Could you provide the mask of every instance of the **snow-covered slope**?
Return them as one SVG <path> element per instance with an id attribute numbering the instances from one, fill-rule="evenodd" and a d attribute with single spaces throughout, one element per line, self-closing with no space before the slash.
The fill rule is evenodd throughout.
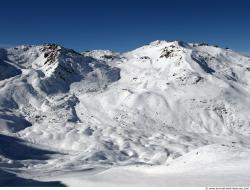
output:
<path id="1" fill-rule="evenodd" d="M 7 172 L 9 167 L 19 168 L 23 175 L 31 175 L 44 176 L 46 172 L 61 171 L 76 171 L 92 167 L 105 167 L 124 165 L 146 164 L 153 165 L 171 165 L 177 159 L 189 157 L 185 155 L 195 150 L 205 150 L 213 144 L 215 153 L 222 154 L 221 160 L 226 159 L 227 155 L 218 151 L 220 146 L 231 147 L 248 152 L 250 145 L 250 59 L 231 50 L 202 44 L 192 44 L 181 42 L 156 41 L 137 49 L 126 53 L 98 50 L 80 53 L 54 44 L 49 44 L 38 46 L 22 46 L 6 49 L 0 49 L 0 119 L 1 141 L 11 138 L 15 138 L 16 146 L 9 147 L 14 149 L 24 143 L 41 151 L 49 150 L 54 153 L 44 161 L 22 159 L 9 154 L 4 147 L 0 145 L 0 167 Z M 203 160 L 207 161 L 204 155 Z"/>

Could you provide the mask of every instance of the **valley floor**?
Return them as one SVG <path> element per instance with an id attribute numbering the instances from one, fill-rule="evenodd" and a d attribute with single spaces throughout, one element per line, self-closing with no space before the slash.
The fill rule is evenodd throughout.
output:
<path id="1" fill-rule="evenodd" d="M 231 148 L 226 150 L 224 147 L 217 149 L 213 146 L 205 149 L 210 149 L 215 148 L 216 152 L 215 154 L 206 150 L 198 149 L 198 155 L 196 150 L 179 158 L 169 165 L 167 166 L 152 166 L 138 165 L 115 167 L 108 169 L 94 169 L 83 172 L 80 171 L 76 172 L 71 172 L 48 177 L 41 178 L 40 180 L 48 180 L 59 181 L 68 186 L 250 186 L 250 154 L 234 154 L 235 153 Z M 217 157 L 212 157 L 217 153 Z"/>
<path id="2" fill-rule="evenodd" d="M 70 186 L 249 186 L 250 184 L 249 180 L 250 174 L 250 166 L 249 168 L 250 160 L 247 164 L 240 167 L 236 167 L 233 162 L 232 165 L 214 165 L 214 168 L 211 169 L 207 168 L 200 168 L 199 170 L 195 170 L 191 169 L 186 171 L 182 171 L 178 172 L 178 168 L 176 168 L 177 171 L 168 168 L 164 166 L 140 166 L 120 167 L 108 169 L 97 173 L 85 172 L 79 172 L 64 174 L 57 176 L 53 177 L 52 179 L 57 181 L 61 180 L 65 185 Z"/>
<path id="3" fill-rule="evenodd" d="M 8 172 L 12 171 L 16 175 L 5 172 L 0 172 L 0 182 L 1 186 L 250 186 L 250 152 L 248 149 L 231 146 L 218 145 L 216 144 L 203 147 L 190 152 L 180 157 L 165 165 L 150 165 L 136 164 L 124 166 L 110 166 L 100 165 L 95 167 L 89 166 L 83 166 L 69 168 L 64 168 L 59 170 L 57 165 L 51 166 L 41 164 L 41 165 L 27 167 L 25 170 L 21 168 L 17 170 L 9 168 Z"/>

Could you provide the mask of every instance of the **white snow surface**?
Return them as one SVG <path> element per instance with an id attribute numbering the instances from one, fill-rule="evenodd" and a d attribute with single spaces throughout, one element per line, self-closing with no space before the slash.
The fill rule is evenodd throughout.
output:
<path id="1" fill-rule="evenodd" d="M 54 44 L 47 44 L 39 46 L 19 46 L 14 48 L 0 49 L 0 186 L 103 186 L 193 186 L 226 185 L 249 186 L 250 166 L 250 58 L 227 49 L 205 45 L 180 42 L 156 41 L 127 53 L 118 53 L 106 50 L 97 50 L 80 53 Z"/>

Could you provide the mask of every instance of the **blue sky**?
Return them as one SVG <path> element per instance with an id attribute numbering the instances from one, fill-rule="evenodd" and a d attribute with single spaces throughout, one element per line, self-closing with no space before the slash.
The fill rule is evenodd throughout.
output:
<path id="1" fill-rule="evenodd" d="M 236 1 L 224 0 L 120 0 L 62 0 L 2 0 L 0 7 L 0 46 L 11 46 L 21 44 L 38 44 L 50 42 L 57 43 L 67 47 L 75 49 L 79 51 L 91 49 L 111 49 L 117 51 L 127 51 L 158 39 L 163 40 L 182 40 L 188 42 L 200 42 L 204 41 L 210 44 L 217 44 L 223 47 L 229 47 L 238 51 L 250 54 L 250 1 L 246 0 L 234 0 Z"/>

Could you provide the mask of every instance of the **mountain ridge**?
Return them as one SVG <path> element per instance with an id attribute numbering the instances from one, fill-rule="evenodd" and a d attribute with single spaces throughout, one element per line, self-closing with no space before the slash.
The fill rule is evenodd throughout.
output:
<path id="1" fill-rule="evenodd" d="M 216 147 L 219 153 L 221 146 L 232 147 L 246 150 L 250 149 L 250 79 L 250 58 L 239 54 L 229 49 L 195 43 L 156 41 L 128 52 L 120 53 L 107 50 L 96 50 L 80 53 L 55 44 L 49 44 L 38 46 L 19 46 L 15 48 L 0 49 L 0 126 L 1 134 L 17 138 L 32 144 L 61 154 L 48 159 L 48 163 L 27 163 L 31 173 L 38 168 L 42 171 L 67 170 L 76 170 L 80 168 L 142 164 L 151 165 L 167 165 L 177 160 L 185 159 L 189 152 L 204 150 L 212 145 Z M 14 161 L 5 157 L 5 152 L 0 150 L 0 166 Z M 15 162 L 22 165 L 26 163 L 17 160 Z"/>

